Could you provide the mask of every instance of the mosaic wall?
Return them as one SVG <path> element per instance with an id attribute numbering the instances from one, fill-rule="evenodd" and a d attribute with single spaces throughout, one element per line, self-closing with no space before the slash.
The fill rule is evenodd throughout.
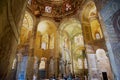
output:
<path id="1" fill-rule="evenodd" d="M 102 17 L 105 24 L 106 29 L 109 39 L 112 50 L 114 56 L 116 67 L 117 72 L 114 72 L 118 74 L 114 76 L 117 76 L 117 79 L 120 80 L 120 75 L 119 77 L 120 73 L 120 68 L 119 70 L 120 62 L 120 48 L 119 50 L 120 46 L 120 34 L 119 36 L 120 32 L 120 1 L 118 0 L 113 0 L 109 1 L 106 5 L 101 11 L 100 13 Z M 109 55 L 109 52 L 108 53 Z"/>
<path id="2" fill-rule="evenodd" d="M 112 18 L 114 28 L 118 38 L 120 41 L 120 34 L 119 36 L 120 30 L 120 8 L 113 16 L 113 20 Z"/>

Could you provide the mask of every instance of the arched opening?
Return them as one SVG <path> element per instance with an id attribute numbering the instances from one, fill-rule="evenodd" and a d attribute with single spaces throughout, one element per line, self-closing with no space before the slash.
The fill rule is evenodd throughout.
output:
<path id="1" fill-rule="evenodd" d="M 101 28 L 101 27 L 98 16 L 98 12 L 96 8 L 95 3 L 92 1 L 90 1 L 86 3 L 86 6 L 85 4 L 81 15 L 81 19 L 84 32 L 85 39 L 86 40 L 84 41 L 89 43 L 90 41 L 97 40 L 96 37 L 96 32 L 99 33 L 100 39 L 104 38 L 103 37 L 103 34 Z"/>
<path id="2" fill-rule="evenodd" d="M 36 41 L 35 45 L 36 45 L 38 49 L 49 50 L 49 49 L 54 50 L 55 46 L 55 42 L 54 41 L 57 28 L 54 22 L 49 20 L 43 20 L 39 22 L 37 28 Z M 39 53 L 34 53 L 37 54 L 41 54 Z"/>
<path id="3" fill-rule="evenodd" d="M 63 20 L 62 21 L 59 27 L 60 31 L 60 50 L 61 58 L 65 64 L 64 66 L 64 70 L 63 73 L 66 74 L 73 73 L 71 74 L 80 75 L 78 76 L 82 77 L 88 74 L 87 71 L 87 67 L 84 67 L 88 64 L 84 61 L 86 60 L 85 52 L 84 39 L 82 30 L 81 23 L 79 22 L 80 21 L 74 18 L 67 18 Z M 60 64 L 59 66 L 61 66 Z M 68 72 L 70 73 L 67 73 Z"/>
<path id="4" fill-rule="evenodd" d="M 40 76 L 42 75 L 49 77 L 54 74 L 55 74 L 57 70 L 55 70 L 56 66 L 55 63 L 56 65 L 56 54 L 57 56 L 56 49 L 56 38 L 57 28 L 56 24 L 53 20 L 49 19 L 49 20 L 45 18 L 42 19 L 42 17 L 37 26 L 36 36 L 35 43 L 36 48 L 35 49 L 34 56 L 38 57 L 40 59 L 40 63 L 39 63 L 37 63 L 42 65 L 39 65 L 39 67 L 43 65 L 41 64 L 43 62 L 45 63 L 45 68 L 43 69 L 39 68 Z M 42 60 L 42 62 L 41 63 L 41 58 L 42 59 L 45 59 L 44 61 Z"/>
<path id="5" fill-rule="evenodd" d="M 104 38 L 104 35 L 103 35 L 101 26 L 98 15 L 99 11 L 98 13 L 95 3 L 92 1 L 88 1 L 84 6 L 82 12 L 81 16 L 80 14 L 82 28 L 83 30 L 85 45 L 87 57 L 88 63 L 88 67 L 89 75 L 90 79 L 96 79 L 100 78 L 98 70 L 98 68 L 100 65 L 97 66 L 97 62 L 95 52 L 96 54 L 96 50 L 99 48 L 103 48 L 106 52 L 107 51 Z"/>
<path id="6" fill-rule="evenodd" d="M 20 39 L 19 45 L 23 45 L 28 42 L 28 38 L 29 40 L 31 35 L 32 35 L 32 31 L 34 23 L 33 24 L 33 19 L 30 13 L 26 11 L 24 17 L 22 25 L 20 32 L 21 34 L 20 33 L 20 37 L 19 41 Z"/>

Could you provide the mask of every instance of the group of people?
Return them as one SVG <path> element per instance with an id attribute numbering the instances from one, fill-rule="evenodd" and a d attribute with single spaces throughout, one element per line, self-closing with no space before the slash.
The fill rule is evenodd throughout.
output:
<path id="1" fill-rule="evenodd" d="M 34 77 L 33 80 L 88 80 L 86 76 L 82 77 L 81 77 L 77 75 L 73 75 L 71 74 L 67 75 L 61 74 L 57 76 L 55 76 L 54 74 L 50 76 L 49 79 L 38 77 L 37 79 L 37 75 L 35 79 Z"/>
<path id="2" fill-rule="evenodd" d="M 68 75 L 63 74 L 59 74 L 57 78 L 55 75 L 52 75 L 49 80 L 87 80 L 84 76 L 84 79 L 79 77 L 80 76 L 70 74 Z"/>

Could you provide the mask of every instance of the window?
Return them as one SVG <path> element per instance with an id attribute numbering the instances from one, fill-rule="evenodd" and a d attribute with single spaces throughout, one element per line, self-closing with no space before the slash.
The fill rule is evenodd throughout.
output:
<path id="1" fill-rule="evenodd" d="M 48 6 L 45 7 L 45 12 L 50 13 L 51 13 L 52 9 L 52 7 Z"/>
<path id="2" fill-rule="evenodd" d="M 98 39 L 101 39 L 100 33 L 98 32 L 95 33 L 95 37 L 98 41 Z"/>
<path id="3" fill-rule="evenodd" d="M 46 44 L 47 46 L 46 42 L 42 42 L 42 44 L 41 48 L 45 50 L 46 50 Z"/>
<path id="4" fill-rule="evenodd" d="M 41 48 L 45 50 L 48 49 L 48 41 L 49 37 L 48 39 L 48 34 L 44 34 L 42 37 L 42 41 Z"/>

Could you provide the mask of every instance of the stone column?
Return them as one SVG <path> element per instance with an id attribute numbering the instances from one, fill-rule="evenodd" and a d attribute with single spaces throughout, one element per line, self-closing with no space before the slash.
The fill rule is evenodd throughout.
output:
<path id="1" fill-rule="evenodd" d="M 22 53 L 19 51 L 17 54 L 17 67 L 16 80 L 17 80 L 20 72 L 21 66 L 20 65 L 22 61 L 22 57 L 23 57 Z"/>
<path id="2" fill-rule="evenodd" d="M 28 58 L 27 69 L 27 74 L 26 72 L 27 76 L 26 74 L 28 80 L 32 80 L 34 73 L 33 67 L 34 63 L 34 57 L 33 56 L 29 56 Z"/>
<path id="3" fill-rule="evenodd" d="M 48 49 L 50 49 L 50 44 L 51 38 L 50 34 L 48 34 Z"/>
<path id="4" fill-rule="evenodd" d="M 59 70 L 59 65 L 58 61 L 59 55 L 59 34 L 57 30 L 55 34 L 54 32 L 54 50 L 55 62 L 55 74 L 57 77 Z"/>
<path id="5" fill-rule="evenodd" d="M 71 40 L 71 60 L 72 58 L 71 62 L 72 68 L 71 67 L 72 71 L 71 69 L 72 74 L 74 74 L 74 67 L 73 56 L 73 51 L 72 47 L 73 43 L 73 40 Z"/>
<path id="6" fill-rule="evenodd" d="M 94 50 L 93 50 L 91 45 L 86 45 L 86 54 L 88 65 L 88 80 L 97 79 L 95 80 L 100 80 L 99 74 L 98 73 L 97 62 Z"/>
<path id="7" fill-rule="evenodd" d="M 28 58 L 27 69 L 27 78 L 28 80 L 32 80 L 33 79 L 33 75 L 37 75 L 38 74 L 34 73 L 34 57 L 35 47 L 35 43 L 37 30 L 37 23 L 38 22 L 34 23 L 32 31 L 32 34 L 30 38 L 29 45 L 30 45 Z"/>
<path id="8" fill-rule="evenodd" d="M 41 49 L 42 39 L 42 35 L 40 33 L 40 47 Z"/>

